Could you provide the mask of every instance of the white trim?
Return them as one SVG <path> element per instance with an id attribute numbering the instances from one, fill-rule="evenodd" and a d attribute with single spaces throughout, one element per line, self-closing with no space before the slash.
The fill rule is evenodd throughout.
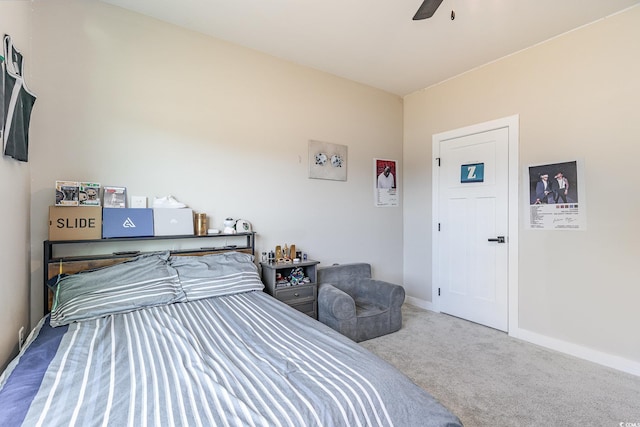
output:
<path id="1" fill-rule="evenodd" d="M 405 299 L 405 303 L 427 310 L 431 311 L 435 311 L 433 308 L 433 304 L 432 302 L 417 298 L 416 297 L 406 296 Z"/>
<path id="2" fill-rule="evenodd" d="M 640 377 L 640 363 L 626 358 L 605 353 L 589 348 L 523 329 L 517 328 L 510 328 L 509 337 L 520 340 L 579 358 L 588 361 Z M 433 303 L 418 298 L 406 296 L 405 303 L 430 311 L 437 312 L 433 308 Z"/>
<path id="3" fill-rule="evenodd" d="M 508 301 L 508 336 L 582 359 L 634 375 L 640 376 L 640 363 L 629 359 L 603 352 L 520 328 L 518 321 L 518 265 L 518 227 L 520 202 L 519 193 L 519 115 L 508 117 L 442 133 L 432 135 L 432 149 L 434 165 L 432 172 L 432 212 L 438 212 L 438 190 L 439 178 L 436 159 L 440 156 L 439 149 L 440 141 L 444 140 L 505 127 L 509 128 L 509 222 Z M 418 299 L 407 297 L 407 302 L 435 312 L 440 312 L 438 301 L 436 268 L 432 268 L 432 303 Z M 432 213 L 433 238 L 432 243 L 432 267 L 438 266 L 438 235 L 437 230 L 438 218 Z"/>
<path id="4" fill-rule="evenodd" d="M 433 135 L 432 140 L 432 152 L 434 164 L 432 171 L 432 233 L 433 237 L 432 242 L 432 303 L 433 311 L 440 312 L 439 301 L 437 293 L 438 285 L 437 267 L 439 260 L 439 235 L 437 231 L 438 219 L 435 214 L 438 210 L 438 200 L 439 176 L 436 158 L 440 157 L 439 145 L 441 141 L 489 131 L 502 128 L 508 128 L 508 140 L 509 159 L 508 172 L 509 176 L 508 229 L 508 331 L 518 330 L 518 247 L 519 243 L 518 234 L 519 206 L 519 114 Z"/>
<path id="5" fill-rule="evenodd" d="M 524 329 L 514 328 L 514 330 L 510 330 L 509 335 L 515 338 L 550 349 L 618 370 L 634 375 L 640 376 L 640 363 L 626 358 L 605 353 L 600 351 L 540 334 Z"/>

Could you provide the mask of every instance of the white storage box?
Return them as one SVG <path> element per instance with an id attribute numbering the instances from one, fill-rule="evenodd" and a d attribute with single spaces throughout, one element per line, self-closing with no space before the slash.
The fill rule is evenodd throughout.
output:
<path id="1" fill-rule="evenodd" d="M 194 223 L 193 210 L 188 208 L 154 208 L 153 211 L 154 236 L 188 235 L 194 235 Z"/>

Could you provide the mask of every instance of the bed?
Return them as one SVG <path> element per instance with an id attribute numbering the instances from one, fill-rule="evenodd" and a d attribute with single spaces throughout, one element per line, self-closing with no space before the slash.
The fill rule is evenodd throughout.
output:
<path id="1" fill-rule="evenodd" d="M 51 426 L 215 426 L 461 426 L 457 417 L 389 364 L 340 334 L 264 293 L 252 255 L 238 252 L 215 253 L 202 256 L 174 256 L 167 252 L 153 252 L 114 265 L 57 277 L 50 283 L 54 291 L 51 312 L 42 318 L 28 338 L 25 346 L 0 377 L 0 425 Z"/>

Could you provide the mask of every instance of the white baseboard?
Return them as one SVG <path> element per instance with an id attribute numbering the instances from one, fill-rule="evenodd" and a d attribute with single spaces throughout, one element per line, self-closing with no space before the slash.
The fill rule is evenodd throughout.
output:
<path id="1" fill-rule="evenodd" d="M 433 311 L 433 303 L 428 301 L 409 296 L 405 296 L 405 302 L 407 303 L 426 310 Z"/>
<path id="2" fill-rule="evenodd" d="M 611 368 L 634 375 L 640 376 L 640 363 L 638 362 L 592 349 L 579 345 L 554 338 L 516 327 L 517 328 L 510 328 L 509 336 L 576 357 Z M 432 302 L 409 296 L 406 295 L 405 302 L 420 308 L 432 311 L 436 311 Z"/>
<path id="3" fill-rule="evenodd" d="M 509 332 L 510 336 L 516 338 L 538 345 L 573 356 L 608 367 L 634 375 L 640 376 L 640 363 L 622 357 L 609 354 L 579 345 L 543 335 L 527 330 L 517 328 Z"/>

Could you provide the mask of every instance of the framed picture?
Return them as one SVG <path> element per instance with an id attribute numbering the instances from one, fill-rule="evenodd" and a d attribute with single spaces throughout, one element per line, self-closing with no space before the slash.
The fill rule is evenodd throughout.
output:
<path id="1" fill-rule="evenodd" d="M 309 161 L 309 178 L 330 180 L 347 181 L 347 146 L 325 142 L 310 140 L 308 145 Z"/>
<path id="2" fill-rule="evenodd" d="M 376 207 L 394 207 L 399 205 L 398 188 L 397 176 L 398 170 L 397 161 L 386 159 L 374 159 L 374 199 Z"/>
<path id="3" fill-rule="evenodd" d="M 105 186 L 103 192 L 103 207 L 108 208 L 126 208 L 126 187 Z"/>

